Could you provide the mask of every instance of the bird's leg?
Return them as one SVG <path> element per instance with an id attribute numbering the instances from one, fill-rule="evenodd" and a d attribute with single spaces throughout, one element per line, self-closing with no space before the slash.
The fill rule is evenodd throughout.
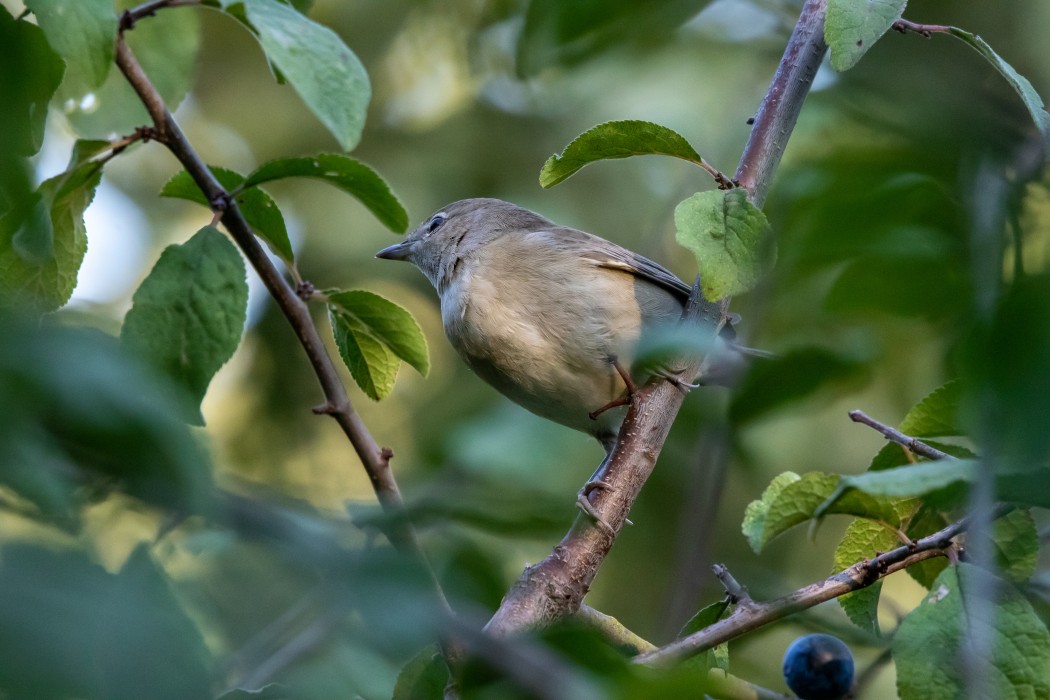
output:
<path id="1" fill-rule="evenodd" d="M 617 372 L 626 385 L 626 389 L 623 395 L 592 412 L 588 414 L 591 420 L 595 420 L 603 413 L 613 408 L 630 404 L 637 389 L 636 385 L 627 370 L 619 363 L 618 358 L 614 355 L 609 355 L 607 359 Z"/>
<path id="2" fill-rule="evenodd" d="M 654 373 L 672 384 L 676 388 L 685 393 L 693 389 L 699 388 L 702 385 L 699 383 L 691 383 L 687 382 L 681 378 L 680 374 L 666 368 L 662 368 Z"/>
<path id="3" fill-rule="evenodd" d="M 602 479 L 603 472 L 611 455 L 611 447 L 608 447 L 606 456 L 595 471 L 579 491 L 576 502 L 578 508 L 594 522 L 596 526 L 611 537 L 615 536 L 615 530 L 597 512 L 590 501 L 589 497 L 592 492 L 598 490 L 609 490 L 613 487 Z"/>

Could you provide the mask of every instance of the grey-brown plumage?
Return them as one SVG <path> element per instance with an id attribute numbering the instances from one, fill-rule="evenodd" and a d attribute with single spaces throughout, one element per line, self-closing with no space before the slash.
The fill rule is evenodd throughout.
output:
<path id="1" fill-rule="evenodd" d="M 378 252 L 379 258 L 410 261 L 420 268 L 439 292 L 444 329 L 450 341 L 471 369 L 503 394 L 537 415 L 595 436 L 608 451 L 612 447 L 626 411 L 622 407 L 603 412 L 593 420 L 589 414 L 624 395 L 626 387 L 610 358 L 629 369 L 641 334 L 677 323 L 691 289 L 662 266 L 597 236 L 554 223 L 533 212 L 497 199 L 468 199 L 452 203 L 430 217 L 400 243 Z M 632 374 L 638 382 L 648 378 Z"/>

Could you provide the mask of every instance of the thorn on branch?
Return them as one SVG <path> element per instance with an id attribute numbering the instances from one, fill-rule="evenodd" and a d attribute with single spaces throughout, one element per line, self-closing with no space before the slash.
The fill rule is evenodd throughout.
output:
<path id="1" fill-rule="evenodd" d="M 392 449 L 384 446 L 380 449 L 379 456 L 380 461 L 385 467 L 389 468 L 390 460 L 394 458 L 394 453 Z"/>
<path id="2" fill-rule="evenodd" d="M 338 407 L 330 401 L 323 404 L 313 407 L 312 412 L 317 415 L 332 415 L 338 411 Z"/>
<path id="3" fill-rule="evenodd" d="M 740 605 L 747 605 L 753 602 L 748 592 L 746 587 L 741 584 L 734 578 L 725 565 L 721 564 L 717 564 L 713 566 L 714 574 L 722 584 L 732 603 Z"/>

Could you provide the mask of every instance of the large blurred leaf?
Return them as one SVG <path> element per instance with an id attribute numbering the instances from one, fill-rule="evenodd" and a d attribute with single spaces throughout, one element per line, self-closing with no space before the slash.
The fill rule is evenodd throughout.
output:
<path id="1" fill-rule="evenodd" d="M 741 384 L 733 392 L 730 414 L 735 422 L 745 422 L 810 395 L 831 384 L 842 383 L 864 377 L 867 373 L 867 364 L 862 360 L 845 353 L 817 346 L 806 346 L 775 354 L 772 358 L 753 361 Z"/>
<path id="2" fill-rule="evenodd" d="M 251 188 L 266 182 L 291 177 L 308 177 L 322 180 L 354 196 L 372 212 L 378 220 L 391 230 L 398 233 L 404 232 L 408 225 L 407 212 L 381 176 L 364 163 L 340 154 L 319 154 L 312 157 L 297 157 L 277 159 L 264 164 L 248 175 L 242 187 Z"/>
<path id="3" fill-rule="evenodd" d="M 334 136 L 344 150 L 352 150 L 359 141 L 371 95 L 371 89 L 367 73 L 357 57 L 335 32 L 307 18 L 291 6 L 274 0 L 243 0 L 243 11 L 248 23 L 255 32 L 268 59 L 299 94 L 307 106 Z"/>
<path id="4" fill-rule="evenodd" d="M 232 355 L 239 343 L 246 318 L 248 292 L 243 261 L 237 250 L 225 236 L 210 226 L 202 229 L 183 245 L 169 245 L 134 295 L 132 307 L 126 315 L 121 333 L 122 341 L 132 352 L 166 376 L 182 389 L 174 398 L 183 405 L 187 421 L 197 424 L 204 424 L 199 407 L 213 375 Z"/>
<path id="5" fill-rule="evenodd" d="M 9 63 L 0 72 L 0 95 L 3 95 L 4 105 L 0 112 L 0 182 L 5 182 L 12 174 L 9 170 L 13 165 L 6 160 L 11 155 L 27 156 L 36 152 L 41 146 L 48 104 L 62 78 L 65 68 L 61 59 L 50 47 L 41 29 L 25 20 L 16 21 L 4 6 L 0 6 L 0 44 Z M 9 208 L 13 202 L 5 202 L 2 194 L 9 189 L 6 185 L 0 191 L 0 212 Z"/>
<path id="6" fill-rule="evenodd" d="M 571 64 L 585 59 L 608 47 L 662 42 L 675 29 L 705 7 L 711 0 L 669 0 L 658 3 L 640 3 L 635 0 L 531 0 L 525 13 L 525 23 L 517 47 L 517 70 L 521 76 L 532 76 L 545 68 L 559 64 Z"/>
<path id="7" fill-rule="evenodd" d="M 712 301 L 745 292 L 755 287 L 763 275 L 771 269 L 776 259 L 776 249 L 771 228 L 763 212 L 750 203 L 745 189 L 736 188 L 727 191 L 715 190 L 697 193 L 677 205 L 674 216 L 677 242 L 691 251 L 696 257 L 699 269 L 704 297 Z"/>
<path id="8" fill-rule="evenodd" d="M 198 12 L 188 7 L 172 11 L 160 12 L 137 23 L 133 30 L 125 33 L 127 43 L 170 110 L 174 111 L 192 85 L 200 39 Z M 66 81 L 58 92 L 61 105 L 76 133 L 89 138 L 108 138 L 114 133 L 123 134 L 132 132 L 136 127 L 151 123 L 150 116 L 120 70 L 112 70 L 100 88 L 85 91 L 84 87 Z M 139 4 L 136 0 L 119 0 L 118 7 L 123 9 Z"/>
<path id="9" fill-rule="evenodd" d="M 64 305 L 72 294 L 87 245 L 83 214 L 92 201 L 102 175 L 103 163 L 87 158 L 101 143 L 92 141 L 79 141 L 74 147 L 69 170 L 47 180 L 38 187 L 32 208 L 20 219 L 17 209 L 0 218 L 0 307 L 19 305 L 41 311 L 51 311 Z"/>
<path id="10" fill-rule="evenodd" d="M 0 482 L 33 505 L 33 513 L 49 518 L 68 519 L 74 515 L 74 504 L 90 495 L 118 489 L 151 503 L 187 512 L 199 512 L 210 496 L 210 476 L 206 458 L 184 425 L 173 417 L 176 409 L 160 399 L 156 381 L 112 338 L 97 332 L 58 327 L 42 327 L 0 314 L 0 416 L 0 451 L 5 457 Z M 97 487 L 85 492 L 85 483 Z"/>
<path id="11" fill-rule="evenodd" d="M 860 59 L 891 26 L 901 15 L 908 0 L 828 0 L 824 36 L 830 50 L 832 67 L 839 71 L 844 71 L 854 66 Z"/>
<path id="12" fill-rule="evenodd" d="M 67 75 L 83 83 L 83 87 L 89 89 L 98 87 L 104 82 L 112 67 L 117 33 L 117 18 L 112 0 L 79 0 L 73 3 L 66 0 L 26 0 L 26 7 L 32 11 L 52 46 L 63 58 L 69 70 Z"/>
<path id="13" fill-rule="evenodd" d="M 267 192 L 259 188 L 251 188 L 238 191 L 234 198 L 246 221 L 267 244 L 273 252 L 289 264 L 294 261 L 294 253 L 289 240 L 283 215 L 274 201 Z M 161 196 L 179 198 L 194 202 L 211 209 L 211 205 L 188 172 L 184 170 L 175 175 L 162 187 Z M 237 172 L 217 166 L 208 166 L 215 177 L 228 193 L 242 186 L 245 178 Z"/>
<path id="14" fill-rule="evenodd" d="M 893 639 L 892 649 L 897 668 L 897 688 L 902 700 L 952 700 L 966 695 L 971 688 L 963 654 L 963 646 L 977 634 L 991 634 L 990 673 L 977 681 L 988 684 L 976 696 L 1012 699 L 1050 697 L 1050 633 L 1026 600 L 1007 584 L 991 580 L 991 575 L 972 565 L 961 564 L 947 568 L 937 579 L 923 602 L 902 621 Z M 998 591 L 995 601 L 986 601 L 994 615 L 994 628 L 985 630 L 986 619 L 974 619 L 971 612 L 978 603 L 970 599 L 977 591 Z"/>
<path id="15" fill-rule="evenodd" d="M 673 156 L 699 165 L 703 160 L 684 137 L 669 128 L 650 122 L 634 120 L 608 122 L 597 125 L 576 137 L 560 155 L 552 155 L 545 163 L 540 174 L 540 185 L 545 188 L 553 187 L 563 181 L 588 164 L 599 160 L 624 158 L 639 155 L 655 154 Z"/>
<path id="16" fill-rule="evenodd" d="M 74 697 L 92 700 L 139 700 L 146 697 L 167 700 L 211 697 L 210 657 L 200 634 L 175 597 L 164 576 L 144 546 L 134 551 L 120 572 L 112 575 L 77 551 L 58 552 L 28 545 L 11 545 L 0 551 L 0 646 L 0 692 L 11 697 L 45 700 Z"/>

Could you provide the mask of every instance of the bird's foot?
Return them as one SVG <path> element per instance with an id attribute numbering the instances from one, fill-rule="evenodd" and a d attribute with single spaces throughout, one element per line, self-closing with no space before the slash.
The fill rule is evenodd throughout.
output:
<path id="1" fill-rule="evenodd" d="M 691 390 L 699 388 L 702 384 L 698 383 L 692 383 L 684 381 L 679 374 L 667 369 L 662 369 L 656 372 L 656 375 L 668 381 L 676 388 L 685 393 Z"/>

